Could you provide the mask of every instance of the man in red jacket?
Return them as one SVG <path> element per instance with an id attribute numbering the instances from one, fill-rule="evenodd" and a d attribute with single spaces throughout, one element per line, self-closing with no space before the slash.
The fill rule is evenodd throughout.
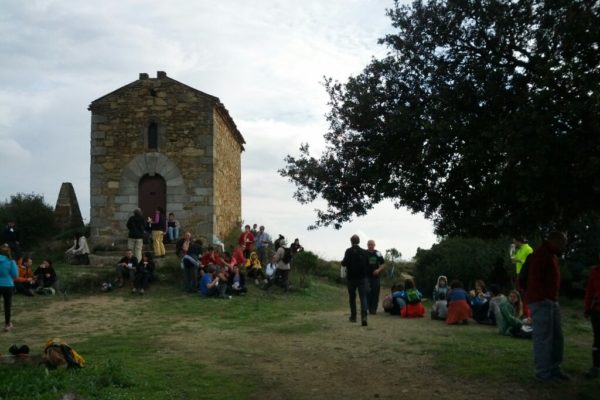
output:
<path id="1" fill-rule="evenodd" d="M 556 382 L 560 380 L 570 380 L 569 376 L 563 373 L 559 367 L 563 359 L 564 342 L 558 300 L 560 285 L 560 268 L 558 256 L 565 251 L 567 239 L 564 233 L 555 231 L 549 234 L 547 240 L 530 255 L 526 297 L 532 312 L 533 328 L 533 349 L 536 379 L 542 382 Z"/>

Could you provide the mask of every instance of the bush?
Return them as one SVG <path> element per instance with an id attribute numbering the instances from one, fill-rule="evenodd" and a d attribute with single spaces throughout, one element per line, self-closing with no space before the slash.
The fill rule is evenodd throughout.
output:
<path id="1" fill-rule="evenodd" d="M 55 221 L 53 208 L 44 202 L 43 195 L 19 193 L 11 196 L 9 202 L 0 203 L 0 223 L 4 226 L 10 221 L 14 221 L 20 237 L 20 241 L 25 248 L 35 245 L 46 239 L 50 238 L 57 233 L 55 225 Z"/>
<path id="2" fill-rule="evenodd" d="M 448 238 L 432 246 L 431 250 L 419 250 L 416 255 L 415 276 L 417 285 L 424 293 L 429 294 L 434 286 L 439 275 L 445 275 L 451 281 L 455 279 L 461 280 L 466 288 L 473 288 L 475 280 L 480 279 L 484 280 L 486 284 L 495 283 L 504 288 L 508 287 L 511 282 L 510 272 L 513 268 L 509 258 L 508 249 L 509 240 L 486 240 L 474 238 Z"/>
<path id="3" fill-rule="evenodd" d="M 298 277 L 298 285 L 302 288 L 310 288 L 310 275 L 314 275 L 318 265 L 319 259 L 315 254 L 309 251 L 303 251 L 294 255 L 292 262 L 292 267 L 295 273 Z"/>

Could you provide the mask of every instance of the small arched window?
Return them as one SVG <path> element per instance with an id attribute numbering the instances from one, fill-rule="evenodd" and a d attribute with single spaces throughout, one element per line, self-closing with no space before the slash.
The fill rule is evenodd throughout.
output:
<path id="1" fill-rule="evenodd" d="M 157 149 L 158 147 L 158 128 L 156 123 L 155 122 L 151 122 L 148 127 L 148 136 L 147 141 L 149 150 L 150 149 Z"/>

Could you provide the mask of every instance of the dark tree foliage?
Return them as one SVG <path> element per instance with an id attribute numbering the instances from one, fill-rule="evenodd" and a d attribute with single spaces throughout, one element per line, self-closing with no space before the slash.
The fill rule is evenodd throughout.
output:
<path id="1" fill-rule="evenodd" d="M 455 279 L 460 280 L 467 291 L 474 288 L 475 281 L 481 279 L 488 285 L 492 283 L 497 284 L 504 288 L 510 287 L 514 269 L 509 259 L 507 240 L 486 240 L 475 238 L 461 238 L 456 237 L 443 240 L 428 250 L 418 250 L 415 259 L 415 275 L 417 287 L 429 296 L 440 275 L 446 276 L 450 282 Z"/>
<path id="2" fill-rule="evenodd" d="M 53 236 L 56 232 L 53 208 L 45 203 L 43 195 L 19 193 L 11 196 L 9 202 L 0 203 L 0 221 L 3 231 L 8 221 L 15 221 L 20 241 L 24 249 L 29 249 L 31 245 L 37 244 L 44 240 Z"/>
<path id="3" fill-rule="evenodd" d="M 364 215 L 377 203 L 387 198 L 433 220 L 437 234 L 496 237 L 502 234 L 534 231 L 543 226 L 564 227 L 600 205 L 600 1 L 485 0 L 437 1 L 415 1 L 411 6 L 395 5 L 388 13 L 395 31 L 379 41 L 389 49 L 387 57 L 373 60 L 358 76 L 350 77 L 345 84 L 326 79 L 325 85 L 330 97 L 329 131 L 325 136 L 327 148 L 319 158 L 311 155 L 308 145 L 302 145 L 299 156 L 286 156 L 286 166 L 279 172 L 298 186 L 294 197 L 304 204 L 321 197 L 327 202 L 326 210 L 317 210 L 317 221 L 313 227 L 332 225 L 337 228 L 354 217 Z"/>

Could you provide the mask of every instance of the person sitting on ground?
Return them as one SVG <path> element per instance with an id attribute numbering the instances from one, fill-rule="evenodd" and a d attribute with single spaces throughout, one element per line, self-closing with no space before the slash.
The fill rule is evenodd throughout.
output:
<path id="1" fill-rule="evenodd" d="M 286 242 L 285 238 L 280 235 L 279 243 L 279 247 L 273 257 L 273 259 L 277 264 L 277 269 L 276 276 L 274 280 L 268 280 L 266 284 L 262 289 L 269 289 L 272 283 L 276 283 L 281 287 L 287 292 L 290 288 L 289 281 L 289 275 L 291 268 L 290 264 L 291 258 L 291 250 L 285 248 Z"/>
<path id="2" fill-rule="evenodd" d="M 85 236 L 83 233 L 79 233 L 74 236 L 73 246 L 66 250 L 65 253 L 67 256 L 71 256 L 70 263 L 74 265 L 90 265 L 89 256 L 90 250 Z"/>
<path id="3" fill-rule="evenodd" d="M 473 319 L 479 323 L 484 323 L 487 321 L 487 317 L 489 308 L 489 300 L 491 299 L 491 295 L 487 290 L 485 284 L 483 280 L 475 280 L 475 289 L 470 291 L 469 295 L 470 297 L 470 303 L 472 310 Z"/>
<path id="4" fill-rule="evenodd" d="M 218 273 L 215 265 L 211 264 L 205 268 L 205 273 L 203 270 L 199 286 L 199 291 L 202 297 L 217 297 L 226 298 L 227 282 L 221 282 L 221 278 Z"/>
<path id="5" fill-rule="evenodd" d="M 401 309 L 405 307 L 406 304 L 404 288 L 404 285 L 400 283 L 394 283 L 390 289 L 390 294 L 384 297 L 383 305 L 384 311 L 388 312 L 393 315 L 400 315 Z"/>
<path id="6" fill-rule="evenodd" d="M 239 265 L 233 265 L 232 272 L 229 276 L 228 281 L 228 288 L 232 294 L 239 295 L 244 295 L 247 291 L 245 284 L 245 276 L 240 270 Z"/>
<path id="7" fill-rule="evenodd" d="M 155 265 L 152 258 L 152 253 L 147 252 L 143 254 L 142 259 L 137 265 L 135 274 L 134 279 L 134 288 L 132 289 L 132 293 L 138 292 L 143 295 L 148 288 L 149 283 L 154 280 Z"/>
<path id="8" fill-rule="evenodd" d="M 125 256 L 122 257 L 117 264 L 116 268 L 117 276 L 116 283 L 119 288 L 123 287 L 124 283 L 124 280 L 128 280 L 133 287 L 135 276 L 136 268 L 139 262 L 139 260 L 133 255 L 133 250 L 129 249 L 126 252 Z"/>
<path id="9" fill-rule="evenodd" d="M 202 253 L 202 240 L 198 239 L 193 241 L 186 247 L 185 253 L 181 250 L 178 254 L 183 254 L 180 264 L 183 271 L 183 289 L 187 292 L 192 293 L 196 291 L 198 286 L 198 275 L 199 269 L 203 266 L 200 262 L 200 256 Z M 188 231 L 185 236 L 191 235 Z"/>
<path id="10" fill-rule="evenodd" d="M 256 252 L 252 252 L 250 256 L 246 261 L 245 267 L 246 269 L 246 273 L 248 277 L 254 279 L 254 282 L 257 286 L 259 283 L 259 279 L 266 280 L 266 277 L 262 270 L 262 267 L 260 261 Z"/>
<path id="11" fill-rule="evenodd" d="M 458 323 L 466 324 L 471 316 L 472 312 L 469 302 L 469 296 L 463 288 L 462 282 L 458 280 L 454 280 L 451 284 L 451 289 L 448 295 L 448 315 L 446 321 L 447 324 L 460 324 Z"/>
<path id="12" fill-rule="evenodd" d="M 204 269 L 207 267 L 212 265 L 218 268 L 222 266 L 223 262 L 220 256 L 216 250 L 212 245 L 209 245 L 207 249 L 202 256 L 200 261 Z"/>
<path id="13" fill-rule="evenodd" d="M 267 281 L 271 281 L 275 279 L 277 275 L 276 270 L 277 272 L 277 263 L 274 259 L 274 255 L 266 266 L 265 269 L 265 274 Z"/>
<path id="14" fill-rule="evenodd" d="M 487 317 L 488 323 L 492 325 L 497 325 L 497 321 L 500 317 L 500 303 L 507 299 L 501 292 L 499 286 L 495 284 L 491 284 L 490 287 L 491 298 L 489 302 L 489 305 Z"/>
<path id="15" fill-rule="evenodd" d="M 511 290 L 508 297 L 502 300 L 499 305 L 500 314 L 497 323 L 499 333 L 503 335 L 524 338 L 531 338 L 531 321 L 527 318 L 523 319 L 523 306 L 520 294 L 518 290 Z"/>
<path id="16" fill-rule="evenodd" d="M 404 283 L 405 294 L 406 300 L 406 305 L 401 311 L 401 316 L 405 318 L 419 318 L 423 317 L 425 313 L 425 309 L 421 301 L 423 296 L 420 291 L 416 288 L 413 279 L 406 279 Z"/>
<path id="17" fill-rule="evenodd" d="M 31 268 L 33 261 L 30 257 L 26 256 L 22 258 L 22 263 L 19 265 L 18 263 L 18 276 L 14 280 L 15 289 L 17 293 L 24 294 L 28 296 L 33 296 L 36 288 L 37 287 L 35 278 Z"/>
<path id="18" fill-rule="evenodd" d="M 54 294 L 55 290 L 54 286 L 55 286 L 57 280 L 57 276 L 50 259 L 44 259 L 37 269 L 34 272 L 35 279 L 37 287 L 36 292 L 43 294 Z"/>
<path id="19" fill-rule="evenodd" d="M 180 225 L 179 221 L 175 219 L 175 215 L 172 212 L 168 214 L 167 227 L 167 236 L 170 244 L 171 243 L 175 242 L 179 239 Z"/>
<path id="20" fill-rule="evenodd" d="M 244 254 L 244 246 L 239 244 L 237 244 L 232 254 L 231 259 L 231 266 L 236 265 L 240 267 L 245 267 L 247 262 L 247 259 Z"/>
<path id="21" fill-rule="evenodd" d="M 432 297 L 433 303 L 431 313 L 431 319 L 441 320 L 445 320 L 447 316 L 447 300 L 448 290 L 447 277 L 443 275 L 440 275 L 434 288 L 432 293 Z"/>

